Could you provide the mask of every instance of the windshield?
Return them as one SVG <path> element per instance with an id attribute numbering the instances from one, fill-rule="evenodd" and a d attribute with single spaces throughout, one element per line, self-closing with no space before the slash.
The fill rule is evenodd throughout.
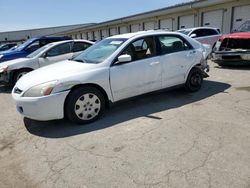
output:
<path id="1" fill-rule="evenodd" d="M 49 44 L 44 46 L 35 51 L 26 57 L 31 58 L 32 58 L 36 56 L 46 49 L 47 48 L 53 45 L 52 43 Z"/>
<path id="2" fill-rule="evenodd" d="M 95 44 L 87 49 L 82 53 L 78 56 L 73 59 L 75 61 L 90 63 L 100 63 L 107 59 L 110 55 L 114 53 L 127 39 L 121 38 L 108 38 L 110 39 L 105 39 Z"/>
<path id="3" fill-rule="evenodd" d="M 247 21 L 239 27 L 236 31 L 239 32 L 250 32 L 250 21 Z"/>
<path id="4" fill-rule="evenodd" d="M 185 30 L 187 29 L 183 30 L 178 30 L 178 32 L 183 34 L 188 35 L 191 30 Z"/>
<path id="5" fill-rule="evenodd" d="M 28 40 L 22 44 L 17 47 L 16 50 L 21 51 L 22 50 L 27 46 L 32 43 L 35 39 L 30 39 Z"/>

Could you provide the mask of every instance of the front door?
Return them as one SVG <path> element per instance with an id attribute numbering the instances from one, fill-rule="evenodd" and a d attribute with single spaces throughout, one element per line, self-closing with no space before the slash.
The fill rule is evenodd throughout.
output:
<path id="1" fill-rule="evenodd" d="M 39 66 L 41 67 L 49 65 L 53 63 L 55 63 L 64 60 L 70 59 L 72 56 L 71 48 L 70 43 L 65 43 L 56 46 L 50 49 L 46 52 L 44 56 L 39 58 Z"/>

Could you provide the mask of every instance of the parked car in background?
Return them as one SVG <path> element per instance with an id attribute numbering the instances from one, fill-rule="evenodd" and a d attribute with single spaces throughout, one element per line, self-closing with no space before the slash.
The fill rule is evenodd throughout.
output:
<path id="1" fill-rule="evenodd" d="M 160 31 L 145 31 L 143 32 L 131 33 L 109 37 L 95 44 L 73 59 L 53 64 L 31 72 L 21 77 L 13 88 L 12 95 L 16 103 L 18 111 L 23 115 L 32 119 L 41 120 L 61 119 L 65 116 L 70 120 L 77 123 L 89 123 L 99 118 L 104 111 L 109 102 L 114 102 L 153 91 L 178 85 L 184 85 L 187 90 L 193 92 L 199 90 L 202 85 L 203 77 L 209 76 L 204 71 L 207 66 L 204 54 L 204 48 L 202 44 L 180 33 Z"/>
<path id="2" fill-rule="evenodd" d="M 221 36 L 217 43 L 216 44 L 215 48 L 213 49 L 212 60 L 216 63 L 222 66 L 227 65 L 250 65 L 250 20 L 248 20 L 236 30 L 233 33 Z"/>
<path id="3" fill-rule="evenodd" d="M 37 50 L 26 57 L 24 58 L 20 58 L 13 60 L 7 61 L 0 64 L 0 82 L 4 84 L 12 85 L 13 84 L 25 74 L 31 71 L 39 68 L 45 66 L 49 65 L 56 62 L 68 59 L 70 59 L 74 56 L 78 55 L 93 44 L 93 42 L 85 40 L 69 40 L 65 41 L 62 41 L 58 42 L 50 43 Z"/>
<path id="4" fill-rule="evenodd" d="M 59 41 L 66 40 L 70 40 L 73 38 L 69 37 L 55 37 L 49 36 L 51 37 L 45 37 L 33 38 L 28 40 L 22 44 L 20 45 L 15 49 L 11 51 L 2 52 L 2 54 L 0 51 L 0 63 L 6 61 L 18 58 L 25 57 L 38 49 L 43 46 L 49 43 Z"/>
<path id="5" fill-rule="evenodd" d="M 204 44 L 208 44 L 213 48 L 220 37 L 221 35 L 221 33 L 219 29 L 210 27 L 197 27 L 195 28 L 191 28 L 178 30 L 178 32 L 182 33 L 190 37 L 195 39 L 200 42 Z"/>
<path id="6" fill-rule="evenodd" d="M 17 45 L 16 43 L 8 43 L 0 45 L 0 52 L 5 51 L 6 51 Z"/>

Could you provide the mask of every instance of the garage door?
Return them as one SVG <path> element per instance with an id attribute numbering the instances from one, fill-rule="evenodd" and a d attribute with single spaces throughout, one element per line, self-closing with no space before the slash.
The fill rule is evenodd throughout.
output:
<path id="1" fill-rule="evenodd" d="M 120 27 L 119 28 L 119 33 L 121 34 L 128 33 L 128 31 L 127 26 L 122 26 Z"/>
<path id="2" fill-rule="evenodd" d="M 144 22 L 144 29 L 145 31 L 150 30 L 154 30 L 155 28 L 155 22 Z"/>
<path id="3" fill-rule="evenodd" d="M 211 11 L 203 13 L 203 19 L 202 26 L 210 27 L 214 27 L 219 29 L 222 30 L 223 20 L 223 10 L 217 10 L 215 11 Z"/>
<path id="4" fill-rule="evenodd" d="M 106 29 L 102 29 L 104 30 L 101 30 L 101 39 L 108 37 L 108 33 Z"/>
<path id="5" fill-rule="evenodd" d="M 248 19 L 250 19 L 250 5 L 246 5 L 248 6 L 244 6 L 234 7 L 233 12 L 233 23 L 232 28 L 233 30 L 236 29 Z"/>
<path id="6" fill-rule="evenodd" d="M 87 39 L 87 37 L 86 33 L 82 33 L 82 37 L 83 39 Z"/>
<path id="7" fill-rule="evenodd" d="M 94 31 L 94 39 L 98 41 L 99 39 L 100 41 L 100 36 L 99 31 Z"/>
<path id="8" fill-rule="evenodd" d="M 138 24 L 132 24 L 131 27 L 131 32 L 135 32 L 140 31 L 140 25 Z"/>
<path id="9" fill-rule="evenodd" d="M 93 40 L 93 36 L 92 32 L 87 32 L 88 40 Z"/>
<path id="10" fill-rule="evenodd" d="M 173 30 L 173 26 L 172 19 L 164 19 L 160 20 L 160 29 L 166 29 L 172 31 Z"/>
<path id="11" fill-rule="evenodd" d="M 110 36 L 113 36 L 118 34 L 117 29 L 118 28 L 110 28 Z"/>
<path id="12" fill-rule="evenodd" d="M 194 15 L 189 15 L 187 16 L 183 16 L 179 17 L 179 29 L 190 28 L 194 27 Z"/>

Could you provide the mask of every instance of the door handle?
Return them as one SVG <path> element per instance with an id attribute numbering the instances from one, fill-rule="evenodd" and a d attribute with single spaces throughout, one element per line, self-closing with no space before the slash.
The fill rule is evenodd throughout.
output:
<path id="1" fill-rule="evenodd" d="M 160 64 L 160 62 L 154 62 L 150 63 L 150 66 L 154 66 Z"/>

